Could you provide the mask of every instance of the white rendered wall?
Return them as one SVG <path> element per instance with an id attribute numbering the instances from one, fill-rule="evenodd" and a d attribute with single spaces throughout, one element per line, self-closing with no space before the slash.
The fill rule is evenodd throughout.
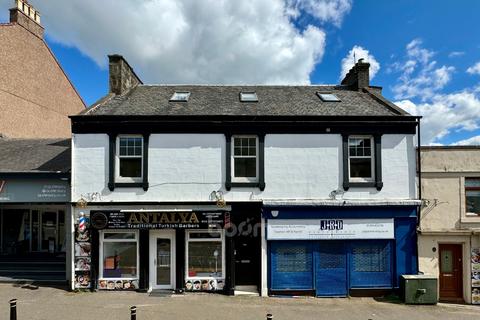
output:
<path id="1" fill-rule="evenodd" d="M 149 153 L 149 188 L 146 192 L 139 188 L 117 188 L 112 193 L 108 189 L 108 136 L 104 134 L 73 134 L 72 167 L 72 201 L 78 201 L 82 195 L 98 193 L 102 202 L 109 201 L 209 201 L 211 191 L 222 190 L 227 201 L 310 199 L 314 200 L 329 199 L 329 194 L 334 190 L 342 189 L 342 140 L 340 135 L 332 134 L 279 134 L 267 135 L 265 139 L 265 175 L 266 189 L 262 192 L 255 188 L 234 188 L 228 192 L 224 189 L 225 173 L 225 138 L 223 134 L 154 134 L 150 136 Z M 383 135 L 382 140 L 382 165 L 384 188 L 379 192 L 375 188 L 361 189 L 351 189 L 343 195 L 343 199 L 415 199 L 415 152 L 413 135 Z"/>

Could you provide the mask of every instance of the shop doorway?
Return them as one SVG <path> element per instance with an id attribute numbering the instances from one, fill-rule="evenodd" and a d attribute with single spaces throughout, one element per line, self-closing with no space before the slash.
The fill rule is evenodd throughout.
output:
<path id="1" fill-rule="evenodd" d="M 171 230 L 157 230 L 155 231 L 150 231 L 150 287 L 152 290 L 159 289 L 174 289 L 175 285 L 175 231 Z"/>
<path id="2" fill-rule="evenodd" d="M 440 261 L 439 265 L 440 271 L 440 277 L 439 281 L 440 289 L 440 300 L 443 301 L 455 301 L 453 302 L 463 301 L 463 265 L 462 244 L 439 244 L 439 255 Z"/>

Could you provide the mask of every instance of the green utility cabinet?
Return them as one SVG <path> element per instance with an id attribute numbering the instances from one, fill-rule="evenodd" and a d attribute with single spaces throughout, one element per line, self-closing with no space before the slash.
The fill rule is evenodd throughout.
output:
<path id="1" fill-rule="evenodd" d="M 401 280 L 401 286 L 400 286 L 402 298 L 406 304 L 437 304 L 438 299 L 437 282 L 438 281 L 436 277 L 432 275 L 402 275 Z"/>

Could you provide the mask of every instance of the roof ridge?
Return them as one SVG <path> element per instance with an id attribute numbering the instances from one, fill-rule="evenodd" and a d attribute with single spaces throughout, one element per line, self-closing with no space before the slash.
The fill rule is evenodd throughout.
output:
<path id="1" fill-rule="evenodd" d="M 140 84 L 137 86 L 148 87 L 163 87 L 186 86 L 210 87 L 345 87 L 345 88 L 349 86 L 334 84 L 310 84 L 306 85 L 298 84 Z"/>

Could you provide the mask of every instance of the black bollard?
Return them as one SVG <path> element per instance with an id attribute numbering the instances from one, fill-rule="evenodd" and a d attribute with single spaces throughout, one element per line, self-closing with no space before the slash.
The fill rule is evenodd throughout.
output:
<path id="1" fill-rule="evenodd" d="M 11 299 L 10 302 L 10 320 L 17 320 L 17 299 Z"/>
<path id="2" fill-rule="evenodd" d="M 267 314 L 266 317 L 267 320 L 273 320 L 273 315 L 271 314 Z"/>
<path id="3" fill-rule="evenodd" d="M 136 306 L 132 306 L 130 309 L 131 313 L 131 320 L 136 320 L 136 314 L 137 310 Z"/>

